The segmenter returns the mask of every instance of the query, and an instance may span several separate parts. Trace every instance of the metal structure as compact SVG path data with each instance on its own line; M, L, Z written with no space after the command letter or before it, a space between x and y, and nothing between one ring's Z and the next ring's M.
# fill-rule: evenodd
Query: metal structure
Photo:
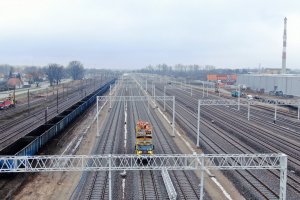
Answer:
M110 102L122 101L126 102L131 101L145 101L149 103L150 100L153 99L157 101L172 101L173 103L172 125L172 136L175 136L175 97L173 96L153 96L155 97L147 96L98 96L97 99L97 114L96 112L97 118L97 136L99 136L99 112L102 110L103 106L102 106L99 111L99 100L100 102L112 101Z
M182 90L182 89L172 86L165 85L164 88L164 97L166 97L166 89L178 89ZM163 108L165 112L166 109L164 108L166 108L165 103L165 99L164 102L163 106L164 104ZM173 108L174 110L174 107Z
M240 88L241 88L239 84L238 86L238 110L240 110L240 102L241 92Z
M172 108L173 113L172 118L172 136L175 137L175 96L170 96L166 97L164 92L163 101L164 99L164 112L165 110L165 101L169 99L167 98L172 98L173 103ZM156 106L156 104L155 100L160 100L161 98L162 97L156 98L155 93L155 83L154 85L152 81L152 94L154 94L153 98L155 106ZM132 78L136 81L137 85L139 85L141 90L144 90L145 94L149 97L151 98L151 96L146 94L149 94L148 93L146 89L145 91L143 88L141 84L134 78ZM149 100L148 102L148 112L149 110ZM146 83L147 84L147 80ZM147 87L147 85L145 86Z
M204 99L205 93L205 85L207 85L206 90L206 95L208 98L208 89L210 85L210 87L214 86L214 83L207 81L201 81L202 87L202 96Z
M156 95L155 94L156 91L155 84L154 85L152 81L152 95L154 98L154 100Z
M220 100L216 99L201 99L201 105L237 105L239 102L234 100L228 99L224 99ZM274 104L281 105L299 105L300 103L299 101L295 100L280 100L280 102L269 103L267 102L263 102L251 100L249 103L252 105L276 105ZM240 104L245 105L247 105L248 104L248 101L241 101L240 100Z
M110 83L110 88L109 92L110 100L109 102L110 104L109 108L111 109L112 108L111 103L111 95L112 95L111 91L112 85Z
M274 120L278 119L277 118L277 106L280 105L294 105L298 106L298 121L300 116L299 112L300 102L300 101L293 101L283 100L279 102L272 103L268 103L256 101L236 101L228 99L221 100L213 99L199 99L198 102L197 122L197 144L196 142L197 147L199 147L200 131L200 119L201 105L224 105L233 106L238 105L238 107L241 105L247 105L248 112L247 115L247 119L250 120L250 109L251 105L274 105Z
M161 175L162 173L162 176L164 183L166 187L167 192L170 200L176 200L177 198L177 194L171 179L167 170L165 169L163 169Z
M146 84L145 89L147 92L148 88L148 79L146 79Z
M269 169L280 170L280 188L279 195L280 199L285 200L286 196L287 166L287 156L284 154L172 154L168 155L164 154L150 155L144 156L132 154L122 154L118 155L110 154L105 155L59 155L37 156L0 156L0 173L31 172L44 172L67 171L109 171L110 173L114 170L122 171L127 170L201 170L202 172L206 169L211 170L242 170L265 169ZM203 192L204 180L202 175L200 193L200 199L203 199ZM111 178L109 181L109 186L111 189Z
M286 52L287 36L287 19L285 16L284 21L284 27L283 40L283 44L282 59L282 74L285 74L286 72Z
M175 88L174 86L174 89L179 89L183 90L183 88L186 88L187 92L189 89L191 97L193 93L192 85L190 83L189 85L185 83L176 81L169 81L172 83L180 85L181 88Z

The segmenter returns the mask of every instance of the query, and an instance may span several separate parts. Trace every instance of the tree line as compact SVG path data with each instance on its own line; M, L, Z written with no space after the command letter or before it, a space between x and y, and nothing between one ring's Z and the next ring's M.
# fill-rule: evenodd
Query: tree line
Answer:
M84 67L82 63L78 61L71 61L66 67L62 65L54 63L48 64L47 66L41 67L32 66L26 67L22 70L19 69L15 67L8 65L4 65L0 66L0 73L4 74L6 79L14 77L15 78L17 78L22 79L21 74L15 72L22 71L26 74L31 76L31 82L33 82L29 84L35 83L37 87L41 81L42 83L43 79L43 78L46 74L47 79L49 80L50 86L57 84L64 78L70 77L74 80L79 80L83 79L85 75L85 71Z
M193 65L185 65L179 64L172 66L165 64L161 64L154 66L150 65L140 70L136 70L136 72L149 73L163 75L167 75L175 77L183 77L196 80L206 80L207 74L233 74L248 73L248 69L233 69L217 68L213 66L205 65L207 66Z
M78 61L71 61L66 68L62 65L57 64L53 63L54 64L49 64L45 69L44 67L45 75L46 73L51 86L54 84L58 84L61 80L61 79L66 77L67 75L71 76L73 80L80 80L84 78L84 67L82 63Z

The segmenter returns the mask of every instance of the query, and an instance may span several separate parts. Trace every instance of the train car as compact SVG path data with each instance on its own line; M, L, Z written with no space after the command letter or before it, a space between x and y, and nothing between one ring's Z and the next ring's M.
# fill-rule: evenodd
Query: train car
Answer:
M239 97L240 96L240 92L238 91L232 91L231 94L232 97Z
M3 101L0 101L0 110L2 110L10 108L15 107L15 104L13 100L7 99Z
M152 142L152 128L149 122L147 122L139 120L136 125L136 136L135 153L138 155L153 155L154 151L154 146Z

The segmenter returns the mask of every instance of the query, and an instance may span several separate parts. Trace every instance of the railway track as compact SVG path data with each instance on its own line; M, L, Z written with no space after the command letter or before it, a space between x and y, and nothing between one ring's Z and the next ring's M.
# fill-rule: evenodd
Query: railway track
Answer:
M134 102L133 112L136 116L135 121L139 119L145 120L150 122L154 128L153 129L155 135L154 139L155 151L156 154L170 154L181 153L173 141L171 136L167 132L162 123L153 109L150 109L150 113L148 112L146 102ZM178 199L199 199L199 196L197 188L200 181L199 179L195 178L197 176L193 172L179 171L170 171L169 173L175 188L178 194ZM143 93L137 93L137 91L132 91L132 96L139 96ZM160 198L160 194L159 195Z
M46 91L36 91L32 92L29 93L30 97L30 102L29 107L28 109L28 104L27 101L22 103L17 103L15 108L6 110L1 110L0 113L0 120L4 122L8 121L11 119L16 119L20 114L21 113L28 112L30 109L30 113L35 111L37 106L40 105L54 101L56 102L57 94L57 89L58 91L59 99L64 98L62 99L68 98L69 94L77 93L79 91L83 92L87 88L88 84L90 88L91 84L92 83L87 83L92 81L85 81L87 82L84 84L69 82L71 83L65 83L54 86L50 89ZM99 82L98 82L96 87L100 86ZM94 83L94 86L96 86L96 83ZM71 87L69 86L72 85Z
M124 105L120 102L114 102L109 115L107 119L103 130L101 130L101 137L96 141L96 145L94 149L91 153L94 154L110 154L117 153L117 150L121 141L119 137L123 127L122 126L124 123L124 117L123 113ZM83 187L77 190L80 191L77 199L108 199L108 180L109 172L91 172L89 173L85 173L81 181L84 183L80 185ZM114 192L114 199L117 199L121 194L118 192ZM114 180L117 175L116 172L112 172L112 180ZM112 182L112 188L116 187L116 183L113 181ZM121 95L123 92L121 90Z
M6 147L36 128L45 123L45 112L44 107L37 111L32 112L31 114L25 117L10 121L0 126L0 151ZM74 93L69 95L68 100L62 99L59 102L59 107L57 108L56 102L51 102L53 103L48 104L48 109L47 122L53 118L79 101L83 98L82 93ZM86 95L93 93L93 88L90 88L87 84L87 91ZM58 114L57 112L58 109Z
M235 142L237 139L228 138L228 135L224 135L224 130L222 134L222 129L215 129L214 127L207 125L211 122L207 119L204 123L204 127L208 126L210 128L204 129L202 128L201 132L202 138L201 136L202 143L206 143L201 145L204 149L209 151L209 153L223 154L234 153L251 153L251 151L240 148L241 144L239 142ZM278 197L277 193L257 177L259 177L258 175L250 171L244 172L246 171L238 171L237 174L242 177L243 184L247 184L253 187L257 193L259 193L262 199L277 199ZM192 122L192 118L189 115L182 114L178 123L182 126L185 126L184 130L191 132L191 128L193 130L195 135L193 141L197 140L196 139L196 127L193 122L196 122L196 116ZM184 109L179 109L178 112L184 112ZM279 182L279 180L274 180L274 182ZM274 187L275 191L279 188ZM216 134L212 135L213 131Z
M281 107L285 105L280 105L278 106L277 107L277 118L276 123L287 124L289 124L290 128L299 131L300 127L300 124L298 119L297 118L298 113L297 112L290 109L285 108ZM251 116L256 114L258 118L259 117L263 116L262 120L266 120L271 121L273 122L274 118L274 109L275 104L269 104L268 106L260 105L252 105L251 108ZM213 92L209 92L209 99L225 99L236 100L237 98L229 96L224 96L220 97L214 93ZM194 94L198 94L198 99L202 98L202 93L203 92L198 89L194 90ZM241 110L245 113L247 113L247 107L241 106ZM241 100L245 100L242 97ZM204 98L208 98L206 97L205 97Z
M142 200L151 199L157 199L157 200L161 199L159 194L158 192L157 183L155 183L156 179L156 178L153 171L139 171L139 181L140 185L139 189L140 193L139 199L144 199ZM154 187L151 187L152 186Z
M103 129L101 133L101 137L96 140L97 144L92 152L96 154L125 153L134 153L135 135L135 124L138 119L149 121L154 128L153 130L155 135L154 139L155 151L156 155L160 153L165 154L179 153L180 151L165 128L153 109L152 108L148 114L147 105L143 102L128 102L128 105L123 102L114 102L111 110L104 123ZM167 192L165 188L161 174L159 171L128 171L126 177L126 184L122 190L122 180L117 172L112 172L112 183L113 199L120 199L124 197L124 199L168 199ZM95 172L83 174L77 191L78 197L74 199L108 199L108 172ZM178 193L178 199L198 199L198 185L200 181L193 172L175 171L177 172L170 172L170 176ZM125 106L128 111L127 120L127 131L128 133L126 141L127 145L124 145L124 135L123 131ZM122 95L139 96L143 94L140 91L136 90L126 90L123 88L118 95ZM207 195L205 199L210 199ZM121 191L123 190L125 194Z
M236 112L231 113L231 110L226 109L226 107L222 106L202 106L201 110L203 115L215 120L215 122L225 130L237 133L241 132L245 134L240 134L240 137L244 137L248 141L253 141L253 144L261 144L261 146L267 147L265 152L281 152L285 153L290 156L289 161L293 163L300 169L300 154L299 156L300 148L300 140L297 132L290 130L283 129L271 123L269 124L260 122L259 120L254 120L249 122L246 118L235 114ZM193 108L197 108L197 100L189 98L190 99L184 98L178 92L174 91L178 96L177 100L182 104L188 104L188 107ZM198 111L194 111L195 113Z
M81 137L85 138L87 133L88 128L87 128L90 123L89 119L92 120L91 118L96 115L96 106L95 104L88 108L87 110L84 114L80 116L73 122L71 126L66 129L60 136L57 141L51 141L57 146L61 148L65 148L65 149L62 154L63 155L75 155L79 148L78 143ZM18 174L17 176L7 177L1 177L0 188L0 192L1 190L0 196L4 199L12 199L15 194L15 191L17 191L20 189L19 187L27 182L28 174L24 176L25 175ZM19 179L18 181L19 185L15 186L12 190L11 186L16 180L14 179ZM72 132L77 129L80 134L78 136L74 138L74 136ZM83 125L77 126L82 123L81 120L85 120L85 121L84 125ZM70 143L68 142L73 141ZM69 146L66 148L64 147Z
M13 126L19 119L17 118L23 118L20 120L23 120L39 114L42 111L40 110L44 111L46 107L56 107L57 101L57 97L55 93L55 95L51 95L48 99L38 99L38 101L32 102L30 109L30 113L28 110L28 106L26 105L28 104L21 106L25 108L20 108L17 104L17 107L13 109L9 110L2 110L6 112L4 112L0 111L1 116L0 114L1 119L6 118L9 120L4 120L2 124L0 126L0 130L3 132L7 130ZM79 95L82 99L84 97L82 93L83 90L88 90L87 94L90 94L92 90L90 86L92 85L85 85L87 86L80 88L82 89L74 88L68 93L72 93L67 96L66 96L61 92L59 92L58 97L58 106L59 106L70 99L74 99L74 97L78 97ZM10 111L9 115L10 114L18 115L18 117L14 119L14 116L6 116L5 113L7 114L8 111ZM100 87L100 85L104 82L102 82L96 87ZM32 107L36 108L37 107L39 108L37 109L33 109L32 111ZM24 116L25 113L25 118Z
M155 171L139 171L138 175L140 176L137 179L139 183L139 195L138 193L139 198L137 199L165 199L167 198L167 194L164 186L162 181L162 177L160 176L159 172ZM143 102L130 102L129 105L129 113L132 113L131 124L130 131L128 132L132 134L130 138L133 142L132 142L134 146L135 142L135 123L139 120L149 121L153 128L153 134L155 133L154 137L155 153L158 153L155 141L155 137L161 133L156 133L156 132L157 127L153 124L145 114L142 109L144 109ZM129 95L132 96L139 96L141 95L136 93L138 92L131 89ZM133 153L135 148L131 148Z
M195 108L197 108L197 103L196 98L194 101L190 96L182 95L186 92L179 92L181 93L175 91L169 92L170 90L166 91L173 94L175 94L177 102L177 115L180 120L176 120L183 126L186 126L188 130L186 131L189 133L193 133L192 136L195 142L196 134L196 112ZM215 143L214 145L210 145L210 151L214 151L214 153L256 153L256 150L251 151L247 150L237 150L237 144L233 145L232 142L236 140L240 142L246 142L240 140L237 138L230 138L231 142L227 140L228 144L224 143L224 136L221 141L219 136L219 138L210 139L209 142L206 138L205 144L207 145L213 143ZM258 177L268 177L264 175L262 176L259 173L251 177L249 176L242 175L246 181L249 180L253 180L250 182L248 181L248 184L252 185L260 195L266 199L278 198L278 194L273 191L277 191L279 186L274 184L269 186L260 181ZM227 120L228 116L221 118L220 115L225 114L221 111L212 109L211 107L207 109L201 109L202 114L208 115L205 118L221 121L220 124ZM299 178L289 173L289 179L288 183L290 188L288 190L292 193L290 197L299 195ZM204 121L200 121L205 125L202 125L202 133L205 138L209 136L208 132L213 133L213 132L218 133L222 132L222 129L211 131L213 130L206 130L207 132L203 131L203 127L212 122L208 120ZM162 95L162 88L157 87L158 90L157 95ZM236 145L236 148L229 151L224 149L231 149L229 148ZM216 145L216 140L221 142L218 142L223 144L221 145ZM167 103L169 111L171 109L170 105ZM239 123L234 125L239 128ZM221 113L217 116L215 116L217 112ZM242 143L246 146L250 145L246 143ZM243 134L247 135L244 129ZM239 119L234 119L236 123ZM270 182L270 180L265 180L266 182ZM217 152L216 149L220 149ZM278 184L278 180L275 180ZM275 178L274 174L272 174ZM262 195L267 194L264 196Z

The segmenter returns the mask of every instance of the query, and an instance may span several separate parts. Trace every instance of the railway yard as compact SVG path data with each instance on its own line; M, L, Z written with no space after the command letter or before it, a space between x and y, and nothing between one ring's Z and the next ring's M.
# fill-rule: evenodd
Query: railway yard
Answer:
M68 88L68 93L61 88L35 100L29 109L27 104L9 110L1 111L0 120L4 122L0 126L0 147L1 155L23 155L31 151L27 150L17 154L36 137L36 130L45 130L49 128L59 120L66 116L72 115L74 105L82 106L84 102L90 104L75 119L67 120L69 124L44 147L38 150L39 155L51 154L56 155L114 155L134 154L136 137L135 132L137 120L149 121L153 128L154 155L201 154L263 154L282 153L288 155L288 163L286 189L286 199L299 199L300 195L300 123L297 117L297 110L281 106L277 106L275 121L273 105L251 105L250 120L246 119L249 115L249 107L245 104L239 105L240 109L235 105L201 105L201 111L199 123L199 144L197 148L198 100L229 100L236 101L236 98L217 94L212 90L204 92L202 86L191 86L174 83L164 77L152 76L145 74L124 74L114 83L116 77L108 77L104 79L90 80L75 84ZM111 199L170 199L170 188L174 188L178 199L201 199L200 192L201 172L193 170L169 170L168 175L173 186L168 188L163 172L156 170L137 170L127 171L99 171L65 172L55 176L56 172L29 174L16 190L8 190L11 185L22 178L11 174L2 175L0 181L1 199L109 199L111 194ZM204 199L280 199L279 192L281 176L279 170L266 169L262 170L253 169L249 170L205 171ZM120 97L146 97L152 101L134 100L128 101L122 100L99 102L95 96ZM175 102L169 101L156 100L155 96L164 97L175 97ZM172 124L173 102L175 107L175 124ZM171 127L175 125L175 136ZM100 123L95 123L99 116ZM101 107L99 115L98 102ZM43 195L38 191L44 191Z
M24 1L1 1L0 64L0 200L213 200L300 200L300 64L297 52L300 47L299 33L300 1L274 1L270 2L254 0L236 1L184 1L180 0L146 1L83 1L28 0Z
M26 103L21 104L12 109L6 110L2 110L0 118L1 122L0 128L1 134L0 151L5 150L5 148L41 125L45 123L61 113L88 95L95 91L96 87L101 87L99 86L105 82L103 81L98 81L96 82L90 79L91 80L86 80L81 83L75 83L72 87L68 88L64 88L65 90L64 92L62 88L58 88L49 94L44 94L35 100L29 105Z

